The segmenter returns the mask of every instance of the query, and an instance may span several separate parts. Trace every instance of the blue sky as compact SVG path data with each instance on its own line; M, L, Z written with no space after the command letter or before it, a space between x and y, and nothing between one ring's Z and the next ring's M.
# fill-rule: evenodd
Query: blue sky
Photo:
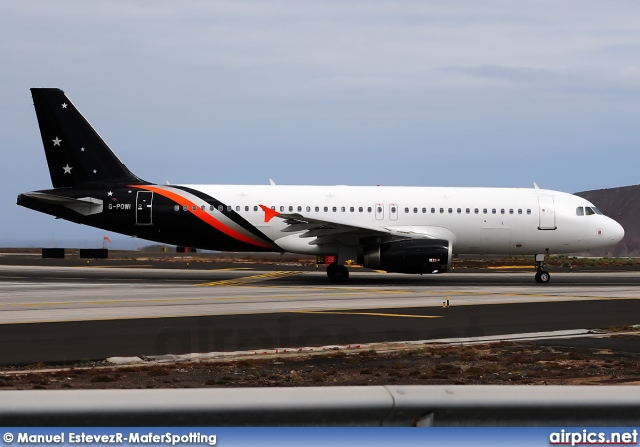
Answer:
M640 183L640 26L640 3L633 1L341 1L64 1L4 1L0 18L1 97L0 118L3 146L0 243L11 241L82 239L100 242L104 232L68 223L14 205L17 193L51 187L29 87L61 87L130 169L144 179L157 182L267 184L269 177L282 184L323 184L530 187L534 181L546 188L572 192Z

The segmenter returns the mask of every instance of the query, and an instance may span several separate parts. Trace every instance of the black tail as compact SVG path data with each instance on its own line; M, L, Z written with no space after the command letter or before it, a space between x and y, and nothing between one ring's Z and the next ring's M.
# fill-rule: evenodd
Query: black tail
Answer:
M32 88L31 90L53 187L57 188L135 183L146 183L132 173L117 157L68 98L62 90L51 88Z

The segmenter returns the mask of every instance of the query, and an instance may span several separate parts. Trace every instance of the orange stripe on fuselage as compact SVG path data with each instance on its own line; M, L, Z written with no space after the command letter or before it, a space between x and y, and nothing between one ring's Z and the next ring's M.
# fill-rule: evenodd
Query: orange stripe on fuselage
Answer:
M194 203L178 194L155 186L143 185L131 185L131 187L145 190L156 193L173 201L183 207L187 206L188 211L203 221L229 236L245 243L265 248L272 248L271 246L260 241L255 240L248 237L229 227L213 217ZM196 211L193 210L193 205L196 205Z

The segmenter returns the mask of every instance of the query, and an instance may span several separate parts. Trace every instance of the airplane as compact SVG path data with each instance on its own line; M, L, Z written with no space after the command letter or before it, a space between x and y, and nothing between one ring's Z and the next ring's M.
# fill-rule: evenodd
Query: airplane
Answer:
M341 283L348 281L349 271L344 265L349 259L371 269L410 274L442 273L450 270L453 257L459 255L533 255L536 267L535 282L548 283L551 277L544 264L547 255L582 252L614 245L624 237L624 230L616 221L603 215L593 204L580 197L566 193L537 188L514 188L278 185L271 181L269 185L231 185L155 184L140 179L124 165L63 92L56 88L32 88L31 91L53 188L19 194L17 204L52 216L122 234L173 245L219 251L286 252L317 256L319 261L327 261L327 275L332 282Z

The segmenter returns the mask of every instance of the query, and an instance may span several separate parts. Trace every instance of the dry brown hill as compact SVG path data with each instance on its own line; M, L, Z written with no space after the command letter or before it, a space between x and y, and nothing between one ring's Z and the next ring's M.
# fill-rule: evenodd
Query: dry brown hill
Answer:
M606 250L592 252L591 255L620 257L623 256L640 256L640 231L637 224L640 220L640 185L629 186L581 192L575 194L590 201L606 215L614 219L622 225L625 230L625 237L616 245Z

